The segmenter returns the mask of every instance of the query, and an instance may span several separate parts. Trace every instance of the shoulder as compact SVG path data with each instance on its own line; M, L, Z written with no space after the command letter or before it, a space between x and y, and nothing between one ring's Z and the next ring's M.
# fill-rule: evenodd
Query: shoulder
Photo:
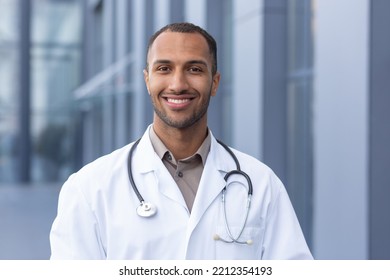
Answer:
M240 163L242 171L248 175L252 183L254 196L252 198L253 201L257 201L257 206L261 205L266 206L267 210L263 210L270 214L281 209L292 209L288 193L283 183L280 179L270 167L261 161L252 156L234 149L232 149Z
M277 175L272 168L260 160L248 154L241 152L237 150L234 150L241 164L242 169L251 174L255 177L259 177L260 176L264 178L262 179L267 179L278 185L283 185L281 181Z
M238 150L234 148L230 148L238 160L242 170L247 173L253 174L256 178L256 174L258 175L270 177L274 177L279 180L279 179L273 170L266 164L253 156Z
M87 197L91 197L98 193L103 193L120 191L127 187L128 179L128 159L130 150L135 142L132 142L106 155L102 156L87 164L78 171L70 176L62 188L75 190L76 189ZM151 146L149 138L149 130L147 129L144 134L140 143L139 146L146 150L150 149ZM145 152L141 154L144 156Z
M271 168L261 161L253 156L243 152L235 148L229 146L218 140L212 135L212 139L211 148L212 152L210 152L214 157L215 164L223 170L230 170L236 168L234 164L234 157L236 157L241 168L241 170L250 175L258 176L256 175L266 176L277 177Z
M93 193L103 191L107 191L112 185L113 180L116 180L127 174L127 161L128 153L132 144L131 143L108 154L100 157L84 166L78 171L70 175L68 179L64 184L62 188L62 191L80 192L89 197Z
M279 195L285 191L285 187L280 179L271 168L260 160L251 155L238 150L234 148L229 147L231 151L237 159L239 163L241 170L247 174L252 182L254 188L258 191L263 195L265 195L273 200L277 198ZM226 171L231 170L236 168L233 160L227 160L227 153L224 148L220 146L218 154L224 160L229 162L229 164L225 164Z
M128 153L132 144L127 145L114 151L109 154L102 156L91 162L82 167L78 172L74 173L79 176L87 175L88 176L94 175L95 176L101 177L122 168L127 161Z

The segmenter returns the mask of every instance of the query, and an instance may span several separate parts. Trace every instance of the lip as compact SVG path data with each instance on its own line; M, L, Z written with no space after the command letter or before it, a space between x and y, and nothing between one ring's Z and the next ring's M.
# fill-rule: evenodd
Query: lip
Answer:
M164 100L166 105L172 109L184 109L189 106L192 102L194 98L193 96L188 95L184 95L176 96L171 95L167 96L162 96L163 100Z

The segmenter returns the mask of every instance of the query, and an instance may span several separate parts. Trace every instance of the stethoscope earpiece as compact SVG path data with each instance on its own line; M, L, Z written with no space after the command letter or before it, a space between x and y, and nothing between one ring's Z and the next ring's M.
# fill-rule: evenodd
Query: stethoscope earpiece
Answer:
M214 234L213 236L213 240L217 241L221 241L225 243L236 243L241 244L252 245L254 240L250 239L246 241L240 241L236 239L226 240L222 238L217 234Z
M221 240L221 238L218 234L214 234L213 237L214 240L216 241Z

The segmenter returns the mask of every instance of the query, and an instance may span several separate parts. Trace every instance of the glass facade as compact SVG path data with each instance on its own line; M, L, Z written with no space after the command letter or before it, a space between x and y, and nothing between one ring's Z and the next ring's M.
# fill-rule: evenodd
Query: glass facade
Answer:
M55 181L64 180L73 169L74 159L74 132L74 104L72 90L80 83L81 21L81 8L80 1L33 1L32 5L31 26L31 132L32 142L31 177L33 181Z
M232 85L233 81L232 76L232 62L233 58L232 45L233 20L232 15L232 0L219 0L217 1L207 1L206 6L207 13L206 16L206 28L211 35L216 39L218 48L218 69L221 74L221 81L218 89L218 93L211 101L208 115L209 119L209 125L215 137L222 139L227 143L232 144L232 133L231 129L232 119Z
M80 81L81 23L81 1L44 1L34 0L29 2L30 6L25 6L27 2L0 0L0 148L0 182L17 182L21 180L23 169L21 162L26 165L28 175L26 179L33 182L59 181L65 179L74 168L75 164L74 142L75 137L74 122L74 103L72 91ZM21 49L21 41L27 48L27 61L20 61ZM30 20L24 24L20 23L21 11L28 12ZM19 120L26 115L26 123ZM25 85L23 93L19 85ZM20 74L22 67L25 75Z
M135 56L133 52L134 42L134 34L132 21L134 12L130 7L131 1L122 2L86 1L83 11L84 25L82 65L83 71L83 84L73 91L77 108L79 127L83 129L78 136L80 152L80 165L86 164L96 158L130 142L133 115L135 110L134 96ZM137 74L142 78L142 70Z
M313 82L313 31L312 0L293 0L288 2L288 27L287 31L288 41L287 99L287 182L289 194L308 242L311 243L312 237L312 210L313 188L312 116Z
M19 120L18 113L19 72L19 10L18 1L8 0L0 0L0 91L0 182L13 182L17 180L18 160L17 138L19 129L18 124Z

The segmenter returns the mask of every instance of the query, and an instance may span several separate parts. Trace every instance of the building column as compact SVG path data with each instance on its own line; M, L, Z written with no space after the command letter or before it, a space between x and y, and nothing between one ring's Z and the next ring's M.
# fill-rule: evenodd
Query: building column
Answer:
M263 154L262 148L263 146L262 136L263 116L263 32L263 11L264 1L251 1L250 5L243 5L241 0L233 0L232 5L233 17L232 21L233 63L232 77L234 77L232 87L232 105L231 109L232 119L231 125L232 129L232 146L257 158L261 159Z
M18 141L19 149L18 148L19 156L19 180L22 182L29 182L31 178L30 174L31 160L31 146L30 123L30 109L31 105L30 98L30 57L31 11L31 0L19 0L20 10L20 60L19 58L20 83L19 92L20 90L19 101L19 143Z
M314 256L319 259L366 259L368 255L368 134L368 91L369 1L344 0L346 1L328 0L326 1L316 1L315 13L314 88L313 116L314 172L314 199L313 203L314 227L313 234Z
M389 170L390 164L390 127L389 123L390 117L390 112L389 108L390 104L390 39L388 28L390 24L390 1L386 0L371 0L370 30L371 34L370 47L370 123L370 142L369 146L370 152L369 162L370 168L369 180L370 192L370 211L369 215L370 223L370 248L369 255L370 259L390 259L390 219L387 217L390 212L390 174Z
M264 7L264 79L264 107L263 150L263 159L266 164L271 167L284 183L287 184L287 73L288 69L287 52L288 39L287 32L287 12L288 4L286 0L264 0Z

